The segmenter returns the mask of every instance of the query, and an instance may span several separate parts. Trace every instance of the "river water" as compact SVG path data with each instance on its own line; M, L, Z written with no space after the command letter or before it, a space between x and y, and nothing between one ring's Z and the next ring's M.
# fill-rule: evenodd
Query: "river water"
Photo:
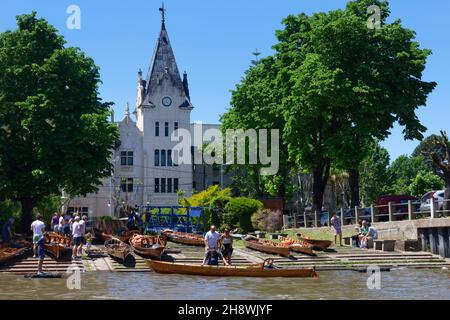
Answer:
M381 274L380 290L371 290L367 288L367 274L349 271L320 272L320 279L250 278L212 278L172 275L160 275L152 273L133 273L87 272L81 274L81 289L68 290L65 279L26 279L21 276L0 274L0 300L13 299L81 299L85 300L116 299L138 300L142 299L155 300L191 300L204 299L208 300L255 299L382 299L390 300L397 299L450 299L450 270L420 270L399 269Z

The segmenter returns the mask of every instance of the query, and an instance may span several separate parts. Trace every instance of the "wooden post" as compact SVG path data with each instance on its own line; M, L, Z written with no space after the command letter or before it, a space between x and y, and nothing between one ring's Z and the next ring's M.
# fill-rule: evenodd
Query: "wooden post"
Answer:
M318 218L317 209L314 213L314 225L316 228L319 227L318 222Z
M408 220L410 220L411 222L411 220L415 219L415 212L414 212L412 200L408 200Z
M377 222L376 217L375 210L375 206L372 204L370 208L371 208L371 222L373 223Z
M433 197L432 198L430 202L430 216L431 214L430 218L433 219L436 217L436 203Z
M297 216L295 211L293 211L293 214L294 218L293 216L294 220L293 218L294 226L293 228L296 229L297 227Z
M334 213L330 212L332 210L329 210L328 215L328 227L331 227L331 222L332 214Z
M389 202L388 205L389 223L390 222L394 221L394 213L393 215L394 211L393 204L392 202Z
M358 223L359 219L359 211L358 206L355 206L355 223Z
M303 213L304 223L304 227L307 228L307 219L306 210L304 210Z
M341 207L340 210L340 214L341 224L343 227L345 223L344 214L344 208Z

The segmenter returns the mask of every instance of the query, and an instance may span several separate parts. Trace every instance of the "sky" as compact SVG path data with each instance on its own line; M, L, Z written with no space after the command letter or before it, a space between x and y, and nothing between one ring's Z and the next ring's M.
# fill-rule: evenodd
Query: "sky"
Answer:
M180 72L187 71L189 78L191 98L194 108L190 120L206 123L216 123L229 106L230 92L240 80L253 59L252 52L258 49L262 57L273 53L272 46L276 43L275 30L282 28L281 20L290 14L323 12L345 7L346 0L233 0L220 1L194 0L165 0L166 14L166 25ZM136 98L137 72L140 67L146 74L161 26L161 16L158 9L161 5L160 0L13 0L0 0L0 32L16 28L15 16L34 10L58 29L67 41L67 45L81 48L99 66L103 83L100 88L102 100L115 102L116 121L122 119L126 102L133 106ZM426 136L442 129L450 131L450 0L390 0L391 19L402 19L403 25L416 31L418 40L423 48L430 48L434 53L429 59L423 79L427 81L436 81L439 85L429 97L426 107L420 108L416 115L428 129ZM419 141L404 141L401 127L395 125L391 135L382 145L389 150L391 160L403 154L411 154ZM66 24L68 17L67 8L71 5L77 5L81 11L81 28L70 30Z

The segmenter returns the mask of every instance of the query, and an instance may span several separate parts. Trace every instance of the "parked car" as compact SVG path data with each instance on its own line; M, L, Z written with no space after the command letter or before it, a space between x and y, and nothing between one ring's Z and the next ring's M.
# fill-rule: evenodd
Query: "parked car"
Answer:
M378 221L388 221L389 219L388 215L389 211L388 204L390 202L394 204L394 214L408 214L408 201L412 201L415 207L415 211L418 211L420 208L420 203L419 199L413 196L401 195L385 195L377 198L376 205L378 207L377 214L382 216L378 216Z
M438 205L438 207L437 205L438 210L443 210L444 196L445 190L440 190L438 191L431 191L422 196L421 199L420 211L423 212L430 212L431 210L431 200L433 197L435 202L436 201Z

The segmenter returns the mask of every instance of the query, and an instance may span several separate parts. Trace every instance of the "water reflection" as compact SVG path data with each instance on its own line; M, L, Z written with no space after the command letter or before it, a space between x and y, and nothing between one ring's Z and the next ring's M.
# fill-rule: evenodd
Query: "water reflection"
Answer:
M0 299L50 299L65 300L88 299L96 300L109 299L126 299L130 300L145 299L217 299L221 300L242 299L450 299L450 274L449 270L427 271L402 269L381 274L381 290L368 290L366 284L367 274L350 271L330 272L320 272L320 279L296 279L220 278L206 278L190 276L166 275L161 275L150 273L122 273L100 272L82 274L82 290L67 290L65 279L26 279L20 276L0 274Z

